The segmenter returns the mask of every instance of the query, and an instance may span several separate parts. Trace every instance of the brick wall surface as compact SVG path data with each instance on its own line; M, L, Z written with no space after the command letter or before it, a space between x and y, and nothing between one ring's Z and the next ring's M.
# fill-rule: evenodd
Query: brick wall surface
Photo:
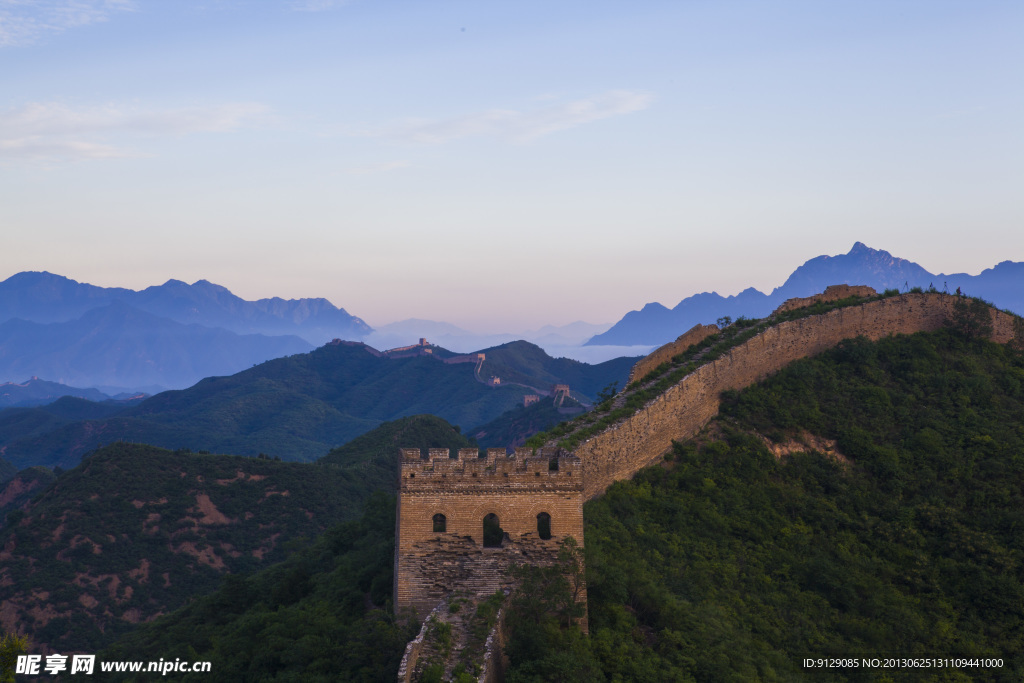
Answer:
M522 448L513 457L506 457L503 449L489 449L487 458L477 458L475 449L462 449L456 458L450 458L447 449L430 449L429 460L422 459L418 450L402 450L396 536L395 581L395 610L413 606L422 618L446 595L457 588L482 597L511 584L504 572L512 562L542 565L555 561L561 539L571 536L583 545L582 492L582 469L578 458L563 455L557 458L558 470L549 469L553 453L532 457ZM507 537L500 548L483 548L483 519L489 514L495 514ZM539 538L537 517L542 511L551 516L551 539ZM446 531L433 532L433 517L439 513L446 517Z
M740 389L773 374L795 360L820 353L851 337L863 336L875 340L885 336L940 329L952 315L956 297L934 293L914 293L877 300L775 325L692 372L630 417L583 443L571 457L544 448L536 458L529 449L519 449L511 458L501 449L489 449L485 458L479 458L477 449L462 449L453 458L447 449L431 449L425 460L418 450L402 450L396 535L394 603L396 611L412 606L422 618L455 589L482 597L510 584L505 570L514 562L542 565L555 561L560 541L571 535L583 546L582 502L657 460L671 447L671 441L692 437L717 413L722 390ZM717 331L714 326L697 327L638 364L633 373L645 372ZM507 536L501 548L483 548L483 518L493 512ZM1014 317L992 309L993 340L1004 344L1014 338ZM536 516L543 511L551 516L552 539L539 539ZM439 513L446 516L446 531L433 532L433 516ZM849 289L832 291L836 299L849 297ZM559 469L548 468L554 457Z
M581 444L574 453L582 460L584 472L584 498L589 499L599 495L615 481L628 478L640 469L658 460L671 446L671 442L692 437L718 412L719 396L723 390L743 388L776 372L795 360L820 353L846 339L862 335L873 340L892 334L905 334L939 329L951 315L956 297L937 293L916 293L891 297L779 324L766 330L712 362L700 367L630 417ZM993 340L1003 344L1013 339L1013 317L990 308L994 329Z
M861 285L853 286L844 284L828 286L824 292L809 297L788 299L772 313L779 313L797 309L821 302L827 303L837 301L854 296L861 297L869 297L878 294L871 286Z
M670 361L673 357L683 352L692 345L699 343L708 337L721 331L716 325L706 325L698 324L673 341L660 347L636 363L631 370L628 380L628 384L638 380L662 363Z

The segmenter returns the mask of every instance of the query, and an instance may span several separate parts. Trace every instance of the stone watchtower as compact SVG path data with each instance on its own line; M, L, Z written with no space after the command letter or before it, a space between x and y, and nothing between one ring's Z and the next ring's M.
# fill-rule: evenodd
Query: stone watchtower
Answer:
M429 449L429 459L423 460L419 449L402 449L396 531L394 603L396 611L412 606L421 620L444 598L456 589L481 598L511 584L505 571L512 562L545 565L555 561L561 541L570 536L583 546L583 480L580 459L571 455L556 455L553 449L541 449L540 455L534 458L530 449L516 449L514 456L505 456L505 449L488 449L486 458L479 458L477 449L461 449L454 459L447 449Z

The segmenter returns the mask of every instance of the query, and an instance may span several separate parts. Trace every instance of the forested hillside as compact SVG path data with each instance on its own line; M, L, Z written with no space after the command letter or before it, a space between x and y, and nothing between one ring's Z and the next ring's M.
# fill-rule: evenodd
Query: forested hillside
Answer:
M415 635L419 625L394 619L390 606L394 546L395 498L382 493L370 499L362 519L333 527L308 548L292 555L284 562L251 577L228 576L217 591L172 614L139 628L100 654L99 660L154 658L210 661L219 681L279 681L371 683L394 680L406 643ZM199 681L210 674L185 674L178 681Z
M1010 348L944 331L868 342L854 339L826 354L796 363L762 384L725 396L722 414L697 441L677 446L664 462L618 484L584 507L590 637L564 627L551 585L536 584L509 605L511 681L879 680L879 670L804 670L802 658L818 656L1001 657L1004 668L892 672L891 680L1020 680L1024 667L1024 540L1024 359ZM328 681L332 672L345 672L348 681L391 678L401 650L400 628L387 616L394 529L387 502L372 505L364 521L332 532L288 564L222 587L215 595L138 632L111 652L212 659L222 670L267 680L292 680L299 670Z
M100 648L138 623L148 621L215 589L226 573L243 576L288 557L337 522L357 518L373 491L394 492L399 445L413 444L425 448L465 448L474 444L438 417L420 415L385 424L327 455L317 464L284 463L269 459L169 451L149 446L117 443L87 456L79 466L57 477L44 468L23 470L0 490L0 556L0 598L4 603L0 626L29 635L37 645L79 650Z
M725 396L722 415L698 441L675 447L663 466L650 467L584 507L591 638L577 638L550 620L542 630L522 622L510 646L515 659L509 681L602 680L602 676L574 677L573 670L600 671L604 680L878 680L879 670L803 670L803 657L1002 657L1004 668L892 673L892 680L1019 680L1024 672L1024 536L1024 360L1010 348L945 332L887 338L879 343L852 340L824 355L798 362L762 384Z
M186 604L191 598L214 589L224 573L247 573L280 560L333 524L356 515L369 492L349 483L348 470L261 459L167 451L144 445L114 444L94 453L43 489L26 508L10 511L0 532L0 598L4 604L3 629L16 628L39 645L78 651L95 649L137 624Z

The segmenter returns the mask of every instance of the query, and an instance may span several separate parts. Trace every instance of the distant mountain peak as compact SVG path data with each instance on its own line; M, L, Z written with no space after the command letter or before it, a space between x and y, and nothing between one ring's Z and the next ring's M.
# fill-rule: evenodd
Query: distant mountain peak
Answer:
M658 345L672 340L697 323L709 324L722 315L757 317L767 315L786 299L811 296L831 285L868 285L879 291L890 289L904 290L910 287L943 287L951 291L959 287L970 294L994 300L999 306L1024 312L1024 298L1021 294L1021 284L1024 277L1024 263L1005 261L975 277L964 274L934 275L913 261L893 256L889 251L872 248L857 240L847 254L816 256L806 261L792 272L783 284L765 295L749 287L735 296L723 297L715 293L704 292L687 296L671 311L657 303L648 303L639 311L631 311L607 331L591 338L585 345Z
M911 261L893 256L889 251L871 248L858 240L846 255L866 259L872 258L876 260L883 260L900 263L908 264L912 263Z
M0 283L0 322L16 318L37 323L68 322L79 319L91 310L105 308L116 302L129 305L134 309L187 325L195 323L208 327L219 327L237 334L298 335L315 345L336 337L349 339L366 337L373 331L365 322L334 306L325 298L243 300L224 286L200 278L193 285L173 277L161 285L150 286L140 291L122 288L109 288L80 283L53 273L28 271L14 275Z
M21 280L35 281L56 279L57 280L70 280L70 278L52 273L48 271L22 271L11 276L7 279L16 281Z
M227 287L213 283L205 279L201 279L193 283L192 287L198 290L212 292L232 294Z

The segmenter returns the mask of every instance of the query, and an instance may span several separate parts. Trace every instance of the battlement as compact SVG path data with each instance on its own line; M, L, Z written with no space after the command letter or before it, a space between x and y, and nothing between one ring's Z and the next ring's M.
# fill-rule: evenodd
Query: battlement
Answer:
M507 569L512 563L549 564L557 560L559 544L570 535L582 546L583 540L582 504L583 496L582 462L575 456L554 448L532 449L520 448L508 456L503 448L491 448L481 457L478 449L433 448L424 452L419 449L401 449L395 568L395 608L415 607L421 618L455 588L483 598L511 584ZM486 536L487 519L498 528L500 543Z
M418 449L401 449L400 476L400 489L404 491L428 490L440 487L450 491L468 492L498 486L525 489L549 490L553 487L562 488L582 488L582 465L579 458L553 448L542 448L535 456L532 449L519 448L509 457L502 448L487 449L485 457L480 457L477 449L460 449L456 452L434 448L427 451L426 456Z
M580 444L574 455L553 449L517 449L510 457L503 449L489 449L482 458L478 450L402 449L396 531L394 604L396 611L411 607L422 617L456 588L480 599L511 584L506 569L517 562L541 565L557 562L559 544L570 536L583 546L582 501L600 494L616 481L629 478L644 466L660 461L674 440L690 438L717 414L721 392L744 388L798 359L818 354L848 338L862 336L872 339L939 329L956 318L960 298L936 293L908 293L779 323L763 330L685 376L633 414ZM634 366L633 380L719 330L713 326L698 326ZM1018 318L992 309L993 341L1004 343L1022 338ZM871 295L868 287L832 287L809 303ZM804 304L805 300L796 300L788 305Z
M773 311L773 315L810 306L817 303L825 303L837 301L851 297L858 297L863 298L875 296L877 293L875 289L869 286L863 285L852 286L844 284L830 285L821 293L808 297L788 299Z

